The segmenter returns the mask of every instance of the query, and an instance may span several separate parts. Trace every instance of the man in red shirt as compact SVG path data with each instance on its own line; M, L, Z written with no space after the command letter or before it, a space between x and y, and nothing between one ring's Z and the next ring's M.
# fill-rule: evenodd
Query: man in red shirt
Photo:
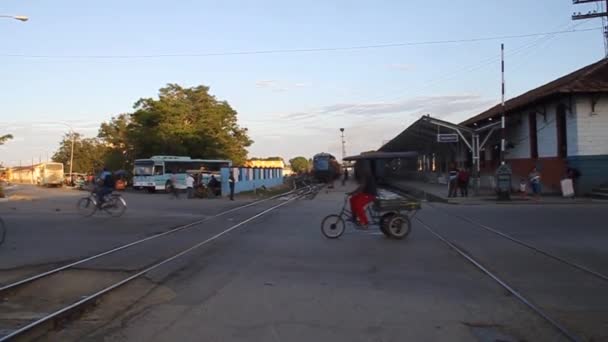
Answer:
M461 196L464 197L468 197L468 187L470 176L468 170L467 170L463 168L459 171L457 178L458 182L458 187L460 188Z

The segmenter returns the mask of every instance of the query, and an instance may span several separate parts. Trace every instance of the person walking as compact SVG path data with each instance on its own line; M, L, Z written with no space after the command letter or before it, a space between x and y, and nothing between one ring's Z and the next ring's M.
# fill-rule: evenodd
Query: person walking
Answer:
M528 179L530 183L532 190L534 196L536 200L540 200L541 186L541 175L538 171L536 167L534 167L528 176Z
M458 174L458 170L453 166L449 169L448 176L448 188L449 186L448 193L448 197L457 197L457 192Z
M343 178L342 182L342 186L346 186L345 185L349 177L349 172L347 167L344 167Z
M468 170L464 168L463 168L459 171L458 176L458 188L460 189L461 197L468 197L468 188L470 176Z
M233 201L234 201L235 182L235 179L233 173L234 172L231 172L228 181L229 179L230 196L230 200Z
M186 177L187 196L189 199L193 198L194 188L194 179L192 175L191 174L187 174Z
M172 197L173 198L178 199L179 197L179 195L177 187L177 176L174 172L170 172L170 189Z

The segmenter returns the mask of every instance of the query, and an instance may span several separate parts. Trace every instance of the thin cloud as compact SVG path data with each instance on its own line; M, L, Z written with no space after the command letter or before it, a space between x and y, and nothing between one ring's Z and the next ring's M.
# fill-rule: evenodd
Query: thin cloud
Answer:
M304 82L300 82L298 83L294 83L293 87L300 88L310 87L313 85L310 83Z
M277 86L278 84L279 83L275 80L259 80L255 82L256 87L259 88L272 88Z
M413 70L415 69L415 65L411 64L397 63L393 63L388 65L388 68L395 70L408 71Z
M442 96L431 96L417 97L398 101L386 102L352 103L340 103L322 107L321 112L327 114L357 116L379 116L402 113L416 115L428 113L436 117L443 117L454 114L464 112L469 112L473 114L481 110L494 104L494 101L485 99L478 95L446 95Z

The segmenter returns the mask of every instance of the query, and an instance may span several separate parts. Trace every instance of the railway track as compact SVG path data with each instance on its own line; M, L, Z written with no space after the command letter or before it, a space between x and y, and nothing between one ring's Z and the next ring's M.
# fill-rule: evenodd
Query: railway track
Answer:
M534 289L526 286L525 281L519 277L512 278L515 273L499 269L495 260L484 258L479 252L477 256L472 251L477 247L469 245L470 249L464 241L457 242L458 238L450 238L456 224L452 224L450 231L443 229L438 229L438 225L430 224L428 219L418 216L415 220L426 230L457 253L473 266L486 275L525 305L536 314L541 317L567 340L572 341L590 341L601 340L608 337L597 331L601 329L595 329L595 336L584 329L589 323L583 324L578 321L572 321L564 319L565 314L554 307L549 310L545 309L549 306L546 298L541 299L529 293L534 293ZM453 213L432 204L426 203L426 206L453 219L459 220L467 226L488 234L517 248L531 252L531 257L539 262L544 257L544 263L551 262L562 266L564 271L560 273L560 277L582 277L580 281L585 284L585 288L594 290L601 293L608 280L608 275L602 273L589 267L557 255L533 244L514 237L497 229L480 223L463 215ZM407 193L395 188L390 189L395 192L410 197ZM549 286L553 283L549 274L540 277L545 277ZM570 301L577 301L573 297L580 298L580 288L576 296L571 296ZM593 279L584 280L586 276ZM508 280L509 275L513 281ZM554 269L550 265L548 269ZM492 249L489 244L487 248ZM560 279L555 282L559 284ZM529 290L527 295L525 289Z
M15 282L1 287L0 318L0 341L10 341L17 338L38 336L54 326L58 322L82 311L105 295L120 287L186 255L201 247L206 245L258 218L319 190L319 187L307 186L299 189L294 189L288 192L219 213L213 216L174 228L166 232L151 236L77 261ZM130 272L115 272L98 283L88 284L86 271L79 279L79 274L87 264L95 263L102 264L104 260L110 263L118 257L120 252L133 253L136 246L145 247L152 243L160 243L170 236L176 238L207 221L270 201L272 205L231 225L216 232L211 232L213 235L193 244L192 237L183 237L179 243L185 246L154 261L143 261L144 265ZM56 291L45 286L56 286L67 278L89 288L74 290ZM33 308L24 316L24 308L28 309ZM57 296L55 292L62 293Z

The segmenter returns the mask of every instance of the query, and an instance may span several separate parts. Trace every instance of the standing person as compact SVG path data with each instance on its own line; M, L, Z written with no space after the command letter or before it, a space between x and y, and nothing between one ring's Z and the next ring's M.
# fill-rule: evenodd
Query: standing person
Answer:
M361 228L366 229L368 228L368 219L365 210L365 206L373 201L377 195L377 187L368 161L358 161L355 165L356 174L358 175L357 180L359 187L351 193L350 202L351 210L353 214L353 218L361 225Z
M342 186L345 186L346 182L347 181L349 176L349 172L347 167L344 167L344 171L343 175Z
M235 180L233 172L230 172L229 179L228 178L229 183L230 193L230 200L233 201L234 201L235 182Z
M458 170L452 165L448 173L448 187L449 185L448 197L457 197L457 186Z
M529 181L532 189L533 194L536 200L540 200L541 186L541 175L538 171L536 167L534 167L528 176Z
M569 166L571 165L566 165L566 173L565 177L571 180L574 193L573 198L576 196L577 191L578 178L580 177L580 173L576 168Z
M187 197L188 198L190 199L193 198L194 186L194 179L192 175L188 173L186 176Z
M171 170L170 175L170 182L171 192L172 198L178 199L179 197L179 195L177 187L177 175L173 172Z
M459 171L458 176L458 187L460 188L461 196L464 197L468 197L468 187L470 176L468 170L464 168L463 168Z

